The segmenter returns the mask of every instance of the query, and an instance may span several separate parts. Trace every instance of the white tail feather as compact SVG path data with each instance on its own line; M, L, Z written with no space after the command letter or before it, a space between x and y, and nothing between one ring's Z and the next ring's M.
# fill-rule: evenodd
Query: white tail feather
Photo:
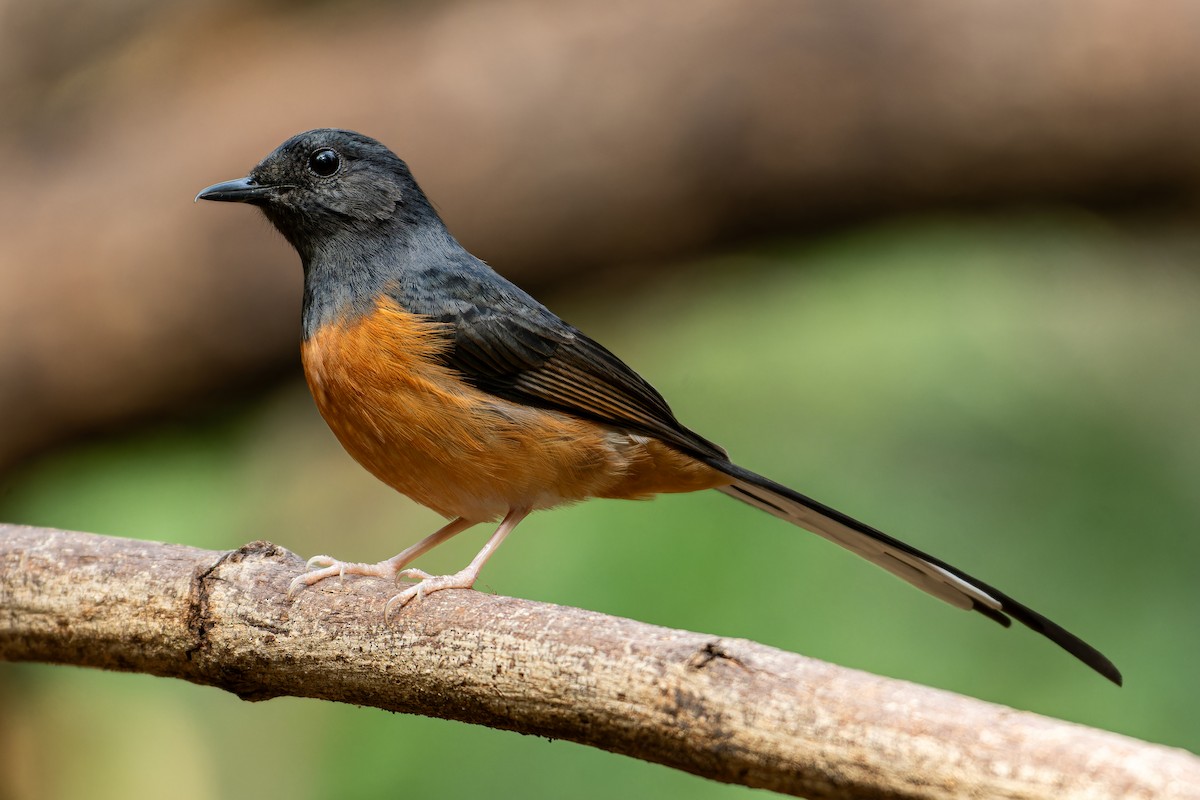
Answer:
M863 557L920 589L956 607L969 610L979 604L1000 612L1002 603L982 589L937 565L848 526L788 497L743 480L737 480L730 486L719 488L722 492L821 536Z

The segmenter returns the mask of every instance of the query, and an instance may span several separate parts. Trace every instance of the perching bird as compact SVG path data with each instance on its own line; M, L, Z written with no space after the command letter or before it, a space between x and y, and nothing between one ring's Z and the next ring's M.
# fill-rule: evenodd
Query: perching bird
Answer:
M317 407L346 450L365 468L389 486L452 520L431 536L379 564L344 563L323 555L310 560L312 570L294 580L292 590L344 573L420 580L390 600L389 609L443 588L472 588L482 567L503 540L530 512L590 498L645 498L660 493L714 489L831 540L956 607L976 611L1008 627L1011 617L1044 635L1118 685L1122 675L1105 656L1066 630L987 584L872 527L731 462L723 449L680 424L661 395L622 361L466 251L450 234L402 160L374 139L349 131L319 128L285 141L244 178L204 188L196 198L256 204L300 254L304 272L302 362ZM437 577L407 566L423 553L474 524L503 520L478 555L461 572Z

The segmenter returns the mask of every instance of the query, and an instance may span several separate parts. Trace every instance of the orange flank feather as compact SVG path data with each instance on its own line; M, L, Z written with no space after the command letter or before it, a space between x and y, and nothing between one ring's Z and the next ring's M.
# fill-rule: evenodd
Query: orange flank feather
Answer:
M350 455L385 484L445 516L477 522L499 519L514 508L541 509L594 497L636 499L666 492L686 492L729 485L732 478L656 440L557 412L516 404L473 388L437 359L450 344L445 324L403 311L394 301L383 299L373 312L353 321L324 326L302 344L302 358L306 376L320 413Z

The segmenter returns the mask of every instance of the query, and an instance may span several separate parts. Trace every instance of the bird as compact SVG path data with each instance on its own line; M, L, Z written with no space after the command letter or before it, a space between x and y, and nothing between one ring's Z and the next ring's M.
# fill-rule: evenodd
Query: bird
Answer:
M384 614L440 590L473 588L484 564L530 512L595 498L644 499L658 494L716 490L842 546L950 605L979 613L1008 628L1014 619L1054 642L1114 684L1123 683L1119 669L1098 650L1034 610L959 569L846 514L732 462L724 449L680 423L662 395L623 361L467 251L450 232L403 160L375 139L349 130L322 128L298 134L285 141L241 178L208 186L195 198L255 205L299 254L304 275L301 362L317 408L346 451L377 479L449 520L443 527L389 559L370 565L316 555L289 588L289 596L330 577L353 574L416 582L389 599ZM456 574L434 575L409 565L427 551L476 524L498 521L498 526L472 561Z

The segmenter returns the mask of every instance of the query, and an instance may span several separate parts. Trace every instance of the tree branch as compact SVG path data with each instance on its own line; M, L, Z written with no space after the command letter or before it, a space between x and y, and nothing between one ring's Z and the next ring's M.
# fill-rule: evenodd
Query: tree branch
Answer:
M709 778L813 798L1200 798L1200 759L1189 753L835 666L748 642L662 628L576 609L468 591L441 591L382 620L391 587L374 579L327 581L287 601L285 588L304 564L297 555L262 541L228 552L38 528L0 525L0 659L72 664L174 677L225 689L251 701L292 694L457 720L582 743L681 769Z

